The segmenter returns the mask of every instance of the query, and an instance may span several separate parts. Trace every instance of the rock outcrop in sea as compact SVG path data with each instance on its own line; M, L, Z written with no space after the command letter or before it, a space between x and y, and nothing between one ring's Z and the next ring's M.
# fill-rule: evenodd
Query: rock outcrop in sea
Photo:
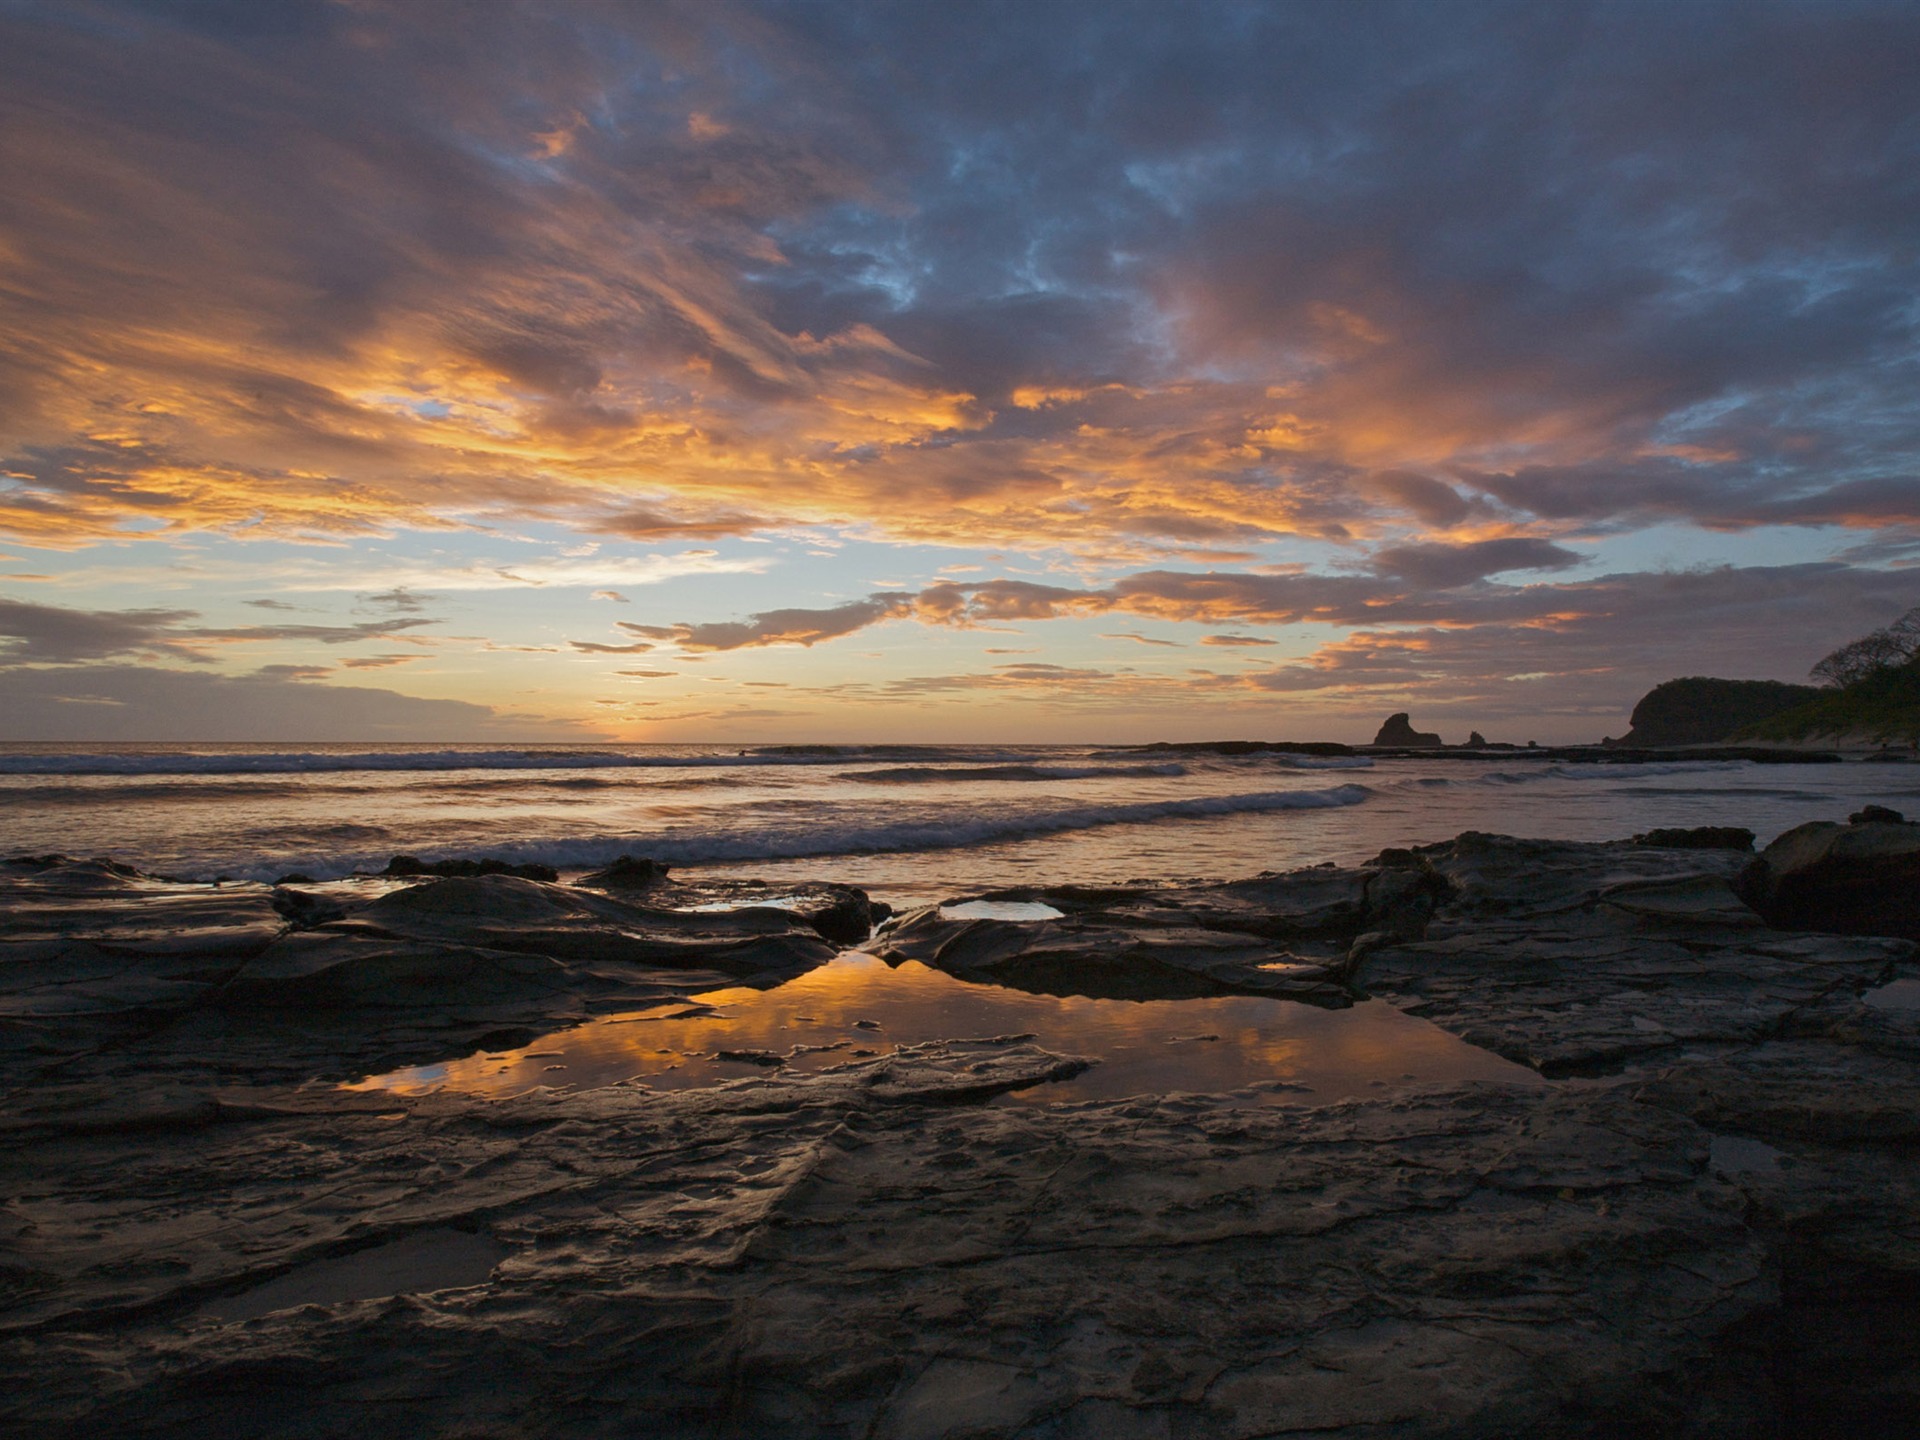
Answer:
M853 1058L814 1075L779 1069L704 1089L536 1089L510 1100L330 1087L383 1065L504 1050L588 1013L656 1007L722 985L774 985L831 954L860 892L834 886L706 890L633 865L577 886L492 874L302 886L186 885L54 856L0 867L0 1335L0 1415L15 1434L90 1435L1200 1436L1849 1436L1905 1433L1920 1373L1920 946L1888 935L1827 934L1811 896L1871 898L1910 873L1905 822L1874 814L1750 850L1745 832L1663 831L1604 845L1478 835L1229 884L1043 885L891 918L867 944L882 959L1061 994L1285 993L1328 1004L1383 1000L1535 1070L1535 1083L1403 1087L1383 1054L1378 1096L1323 1106L1274 1104L1272 1091L1156 1094L1063 1106L996 1104L1098 1063L1015 1036L965 1036Z
M1401 712L1390 716L1381 726L1372 743L1376 746L1397 747L1438 748L1444 744L1438 733L1414 731L1408 712Z

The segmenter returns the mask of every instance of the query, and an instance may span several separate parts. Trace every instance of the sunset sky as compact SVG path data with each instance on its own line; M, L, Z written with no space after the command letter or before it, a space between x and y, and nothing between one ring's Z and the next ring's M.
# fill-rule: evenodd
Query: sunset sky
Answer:
M1552 742L1619 734L1638 695L1677 674L1799 679L1825 651L1920 604L1920 8L1910 3L942 3L443 3L439 0L0 1L0 739L1136 740L1244 737L1366 739L1392 710L1444 735Z

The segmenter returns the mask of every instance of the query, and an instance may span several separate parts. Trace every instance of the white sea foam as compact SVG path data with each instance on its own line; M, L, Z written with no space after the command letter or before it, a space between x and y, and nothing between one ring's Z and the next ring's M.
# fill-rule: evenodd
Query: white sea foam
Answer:
M1487 771L1475 777L1484 784L1522 784L1548 780L1599 781L1611 782L1640 777L1697 773L1721 773L1754 767L1753 762L1742 760L1725 761L1699 761L1550 764L1528 771Z
M490 770L737 767L847 764L861 757L812 755L654 756L617 752L465 751L331 753L325 752L138 754L0 755L0 774L37 775L215 775Z
M1320 756L1284 753L1270 753L1258 757L1262 764L1300 770L1341 770L1374 768L1375 762L1370 756Z
M936 762L925 767L938 775L940 763L994 763L1018 767L1028 758L1013 752L971 751L937 754L880 746L872 747L809 747L804 750L666 755L607 749L396 750L351 752L313 751L256 752L230 751L109 752L57 754L40 751L0 753L0 775L45 776L161 776L306 774L365 772L518 771L589 769L655 769L844 766L909 757ZM1073 778L1066 772L1076 770L1087 776L1114 774L1182 774L1183 768L1093 765L1078 767L1031 767L1062 772L1040 778Z
M705 828L667 826L654 831L516 840L452 848L423 847L411 852L428 861L478 853L519 863L541 863L564 869L598 867L628 853L676 865L961 848L1098 827L1249 813L1341 807L1361 804L1372 793L1364 786L1348 784L1324 790L1275 791L1191 797L1158 801L1064 806L950 818L810 820L785 823L741 825L723 832ZM250 877L268 879L276 868L294 868L324 879L384 865L387 853L333 853L278 858L272 866L254 866Z
M1186 766L1176 763L1141 765L1085 765L1077 766L1029 764L982 766L923 766L853 771L841 778L868 783L895 784L1012 781L1053 781L1100 778L1180 777L1188 773Z

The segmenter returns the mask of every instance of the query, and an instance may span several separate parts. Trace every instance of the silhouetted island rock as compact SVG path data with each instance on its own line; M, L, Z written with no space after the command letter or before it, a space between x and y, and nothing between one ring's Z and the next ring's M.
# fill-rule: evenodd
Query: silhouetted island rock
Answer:
M1690 677L1663 682L1641 699L1632 711L1628 735L1602 743L1623 746L1667 746L1709 744L1725 741L1739 731L1805 704L1823 693L1819 688L1773 681L1730 680L1701 677Z
M1410 724L1410 715L1406 712L1400 712L1389 717L1383 724L1372 743L1376 746L1439 748L1444 744L1441 738L1437 733L1415 731Z

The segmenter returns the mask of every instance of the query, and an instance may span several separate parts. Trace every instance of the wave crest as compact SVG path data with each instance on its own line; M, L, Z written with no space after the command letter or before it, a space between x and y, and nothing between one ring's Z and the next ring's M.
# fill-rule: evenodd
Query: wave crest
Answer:
M805 821L747 827L725 832L668 828L653 832L484 843L486 855L521 863L539 862L563 869L599 867L629 853L677 865L962 848L1105 826L1238 814L1360 805L1373 793L1365 786L1350 784L1327 789L1247 793L1142 802L1079 805L952 819ZM384 864L385 855L336 855L301 863L298 868L317 875L338 876ZM429 861L476 853L472 843L456 849L423 847L412 852Z

